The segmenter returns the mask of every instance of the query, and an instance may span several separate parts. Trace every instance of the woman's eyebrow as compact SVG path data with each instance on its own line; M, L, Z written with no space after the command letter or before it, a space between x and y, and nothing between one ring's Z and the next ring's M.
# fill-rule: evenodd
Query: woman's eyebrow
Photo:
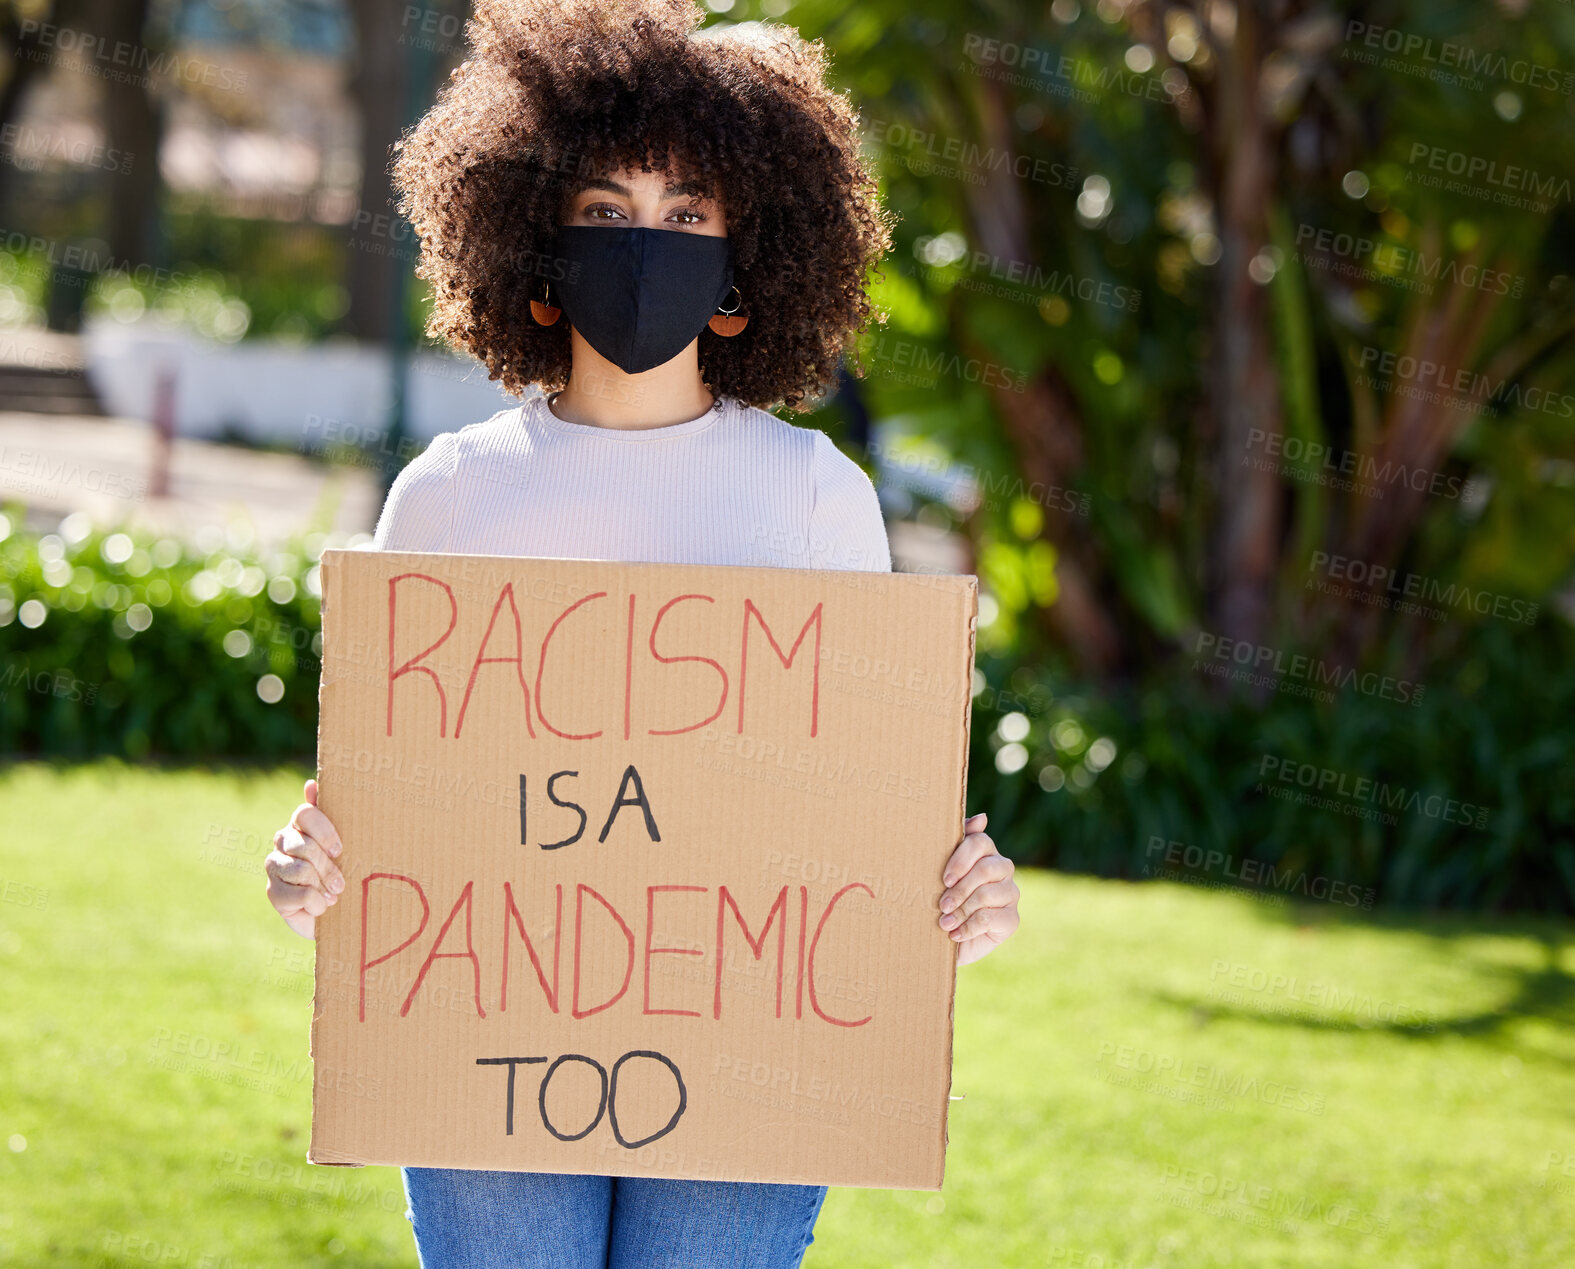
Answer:
M694 180L668 182L663 195L669 197L683 195L702 197L711 197L702 182ZM591 190L604 190L625 197L632 197L632 191L626 186L611 179L597 178L587 182L580 188L582 193Z

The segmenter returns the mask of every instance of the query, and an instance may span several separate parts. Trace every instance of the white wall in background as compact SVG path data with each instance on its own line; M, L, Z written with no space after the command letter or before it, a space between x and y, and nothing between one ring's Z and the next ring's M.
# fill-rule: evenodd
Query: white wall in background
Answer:
M117 416L152 419L156 378L164 366L174 371L176 433L186 437L215 438L230 430L256 442L282 442L293 448L327 435L375 443L386 427L390 388L389 358L385 349L351 342L330 342L303 346L261 339L228 344L204 339L189 332L161 330L149 320L132 324L101 318L85 322L82 332L85 371L107 412ZM474 361L423 351L411 355L406 404L408 433L422 441L483 419L517 402Z

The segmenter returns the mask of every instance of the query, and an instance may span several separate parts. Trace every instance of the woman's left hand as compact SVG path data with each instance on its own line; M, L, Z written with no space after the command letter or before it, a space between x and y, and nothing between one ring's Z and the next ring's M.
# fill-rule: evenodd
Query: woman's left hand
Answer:
M1013 878L1014 862L1000 854L991 838L983 831L987 817L982 812L964 821L965 837L948 860L943 873L943 883L948 887L940 898L940 924L959 945L958 965L980 960L1013 933L1019 926L1018 900L1020 892Z

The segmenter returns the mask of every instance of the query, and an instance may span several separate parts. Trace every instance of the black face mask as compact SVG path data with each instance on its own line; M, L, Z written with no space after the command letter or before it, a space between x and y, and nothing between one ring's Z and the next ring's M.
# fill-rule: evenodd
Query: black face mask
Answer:
M733 287L732 245L728 238L641 227L564 226L558 229L555 252L566 264L565 277L553 281L553 289L570 322L599 354L632 375L669 362L699 335Z

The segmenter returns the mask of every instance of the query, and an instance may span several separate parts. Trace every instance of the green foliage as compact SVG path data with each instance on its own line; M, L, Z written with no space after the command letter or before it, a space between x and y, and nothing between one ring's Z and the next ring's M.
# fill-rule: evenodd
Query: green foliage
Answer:
M860 104L888 203L900 216L886 292L901 329L933 355L954 346L1030 379L1026 391L954 372L916 383L878 362L866 386L872 415L901 420L914 448L936 446L977 474L985 496L966 524L982 586L981 667L970 805L991 809L995 834L1019 859L1131 878L1149 875L1151 837L1356 887L1398 904L1575 910L1575 674L1570 626L1554 611L1575 567L1575 256L1567 178L1575 161L1575 11L1568 5L1348 4L1286 11L1182 4L1073 2L1032 6L800 0L794 24L826 39ZM1222 431L1225 354L1260 337L1263 396L1301 452L1393 458L1470 495L1429 497L1412 510L1401 485L1348 492L1308 461L1280 465L1283 504L1226 541L1220 528L1242 494L1232 478L1248 456ZM1232 633L1220 596L1243 579L1244 543L1264 544L1258 639L1343 664L1403 666L1428 689L1415 709L1347 690L1328 703L1286 694L1228 696L1190 662L1200 632ZM1462 610L1434 623L1406 619L1381 588L1310 591L1313 560L1335 557L1544 609L1533 628ZM1347 786L1487 808L1482 828L1416 809L1374 822L1360 796L1317 806L1259 792L1265 755ZM1097 671L1070 672L1066 627L1096 609L1119 653ZM989 487L1032 467L1075 495L1047 497L1038 523ZM1265 172L1260 229L1231 200L1232 180ZM1243 279L1264 289L1260 330L1226 302ZM1249 95L1272 121L1256 134L1241 103ZM1254 39L1238 41L1250 12L1268 16Z
M7 325L40 325L44 323L50 287L50 267L43 252L13 249L0 250L0 323Z
M201 550L167 538L90 529L84 517L81 537L35 536L9 527L21 517L0 520L0 678L0 750L77 757L91 755L210 757L217 755L299 756L315 749L319 613L314 562L327 540L319 533L265 557L254 557L217 533Z
M1201 668L1124 692L1078 684L999 655L980 658L984 687L975 697L969 807L990 812L992 831L1004 852L1023 862L1134 879L1183 873L1205 884L1230 884L1248 860L1275 868L1246 887L1296 895L1333 889L1356 906L1575 911L1575 631L1560 615L1543 612L1528 630L1490 621L1458 630L1451 655L1421 676L1421 700L1414 706L1355 688L1335 689L1332 704L1279 691L1258 702L1244 693L1216 699ZM1405 680L1398 647L1388 673Z
M902 279L901 328L938 347L960 344L1012 371L1065 381L1064 410L1033 420L1039 432L1076 437L1079 465L1057 475L1092 502L1092 515L1067 526L1098 563L1100 592L1142 669L1153 669L1175 637L1205 617L1219 562L1212 524L1221 492L1216 375L1223 345L1244 333L1221 328L1220 210L1213 133L1188 111L1221 107L1220 58L1210 55L1191 6L1061 4L1029 7L869 4L884 20L879 41L855 40L847 7L809 0L793 7L794 24L858 53L845 75L860 98L888 201L901 217L887 274ZM1567 507L1572 435L1563 412L1525 408L1538 391L1558 402L1575 399L1568 205L1541 212L1431 182L1432 146L1548 174L1570 171L1573 103L1564 73L1527 83L1428 75L1423 57L1375 58L1359 33L1376 27L1469 54L1486 67L1566 68L1575 56L1575 20L1545 6L1508 19L1491 7L1348 4L1341 11L1273 24L1274 70L1263 81L1280 123L1269 235L1253 280L1270 288L1271 332L1286 436L1341 448L1357 447L1363 410L1381 410L1415 385L1395 376L1385 396L1362 385L1362 358L1407 351L1406 331L1454 306L1492 317L1455 365L1510 378L1519 392L1437 462L1449 475L1493 487L1492 519L1507 570L1534 559L1539 595L1568 575L1575 558ZM1023 440L1003 437L1003 412L1014 400L958 373L915 385L877 365L867 387L877 414L908 416L917 432L944 441L956 459L990 473L1020 470ZM1293 585L1312 549L1338 550L1339 532L1360 507L1288 472L1286 513L1294 526L1278 556ZM980 187L1004 147L1021 171L1075 171L1075 180L1017 179ZM988 499L969 529L981 541L1008 536L1009 502ZM1443 498L1423 516L1422 541L1457 509ZM1475 292L1451 280L1486 270L1496 281ZM1367 243L1360 260L1320 243ZM938 315L925 321L912 311L922 301Z
M165 218L169 259L175 262L166 274L151 270L101 274L89 301L89 309L132 321L147 311L202 336L226 342L258 336L310 341L331 335L348 308L349 296L341 281L347 249L343 230L309 221L296 223L225 216L201 205L190 208L174 207Z
M310 344L338 334L351 300L345 285L351 251L369 248L334 225L225 216L201 205L192 208L173 207L165 216L167 267L109 260L99 239L72 240L84 264L126 264L91 274L72 285L86 285L84 312L131 323L151 314L163 324L228 344L247 338L270 338ZM52 279L50 247L16 238L0 252L0 325L43 324L52 287L68 283ZM412 347L432 346L424 331L430 287L414 279L409 296L405 333ZM392 238L392 249L414 259L414 238Z

